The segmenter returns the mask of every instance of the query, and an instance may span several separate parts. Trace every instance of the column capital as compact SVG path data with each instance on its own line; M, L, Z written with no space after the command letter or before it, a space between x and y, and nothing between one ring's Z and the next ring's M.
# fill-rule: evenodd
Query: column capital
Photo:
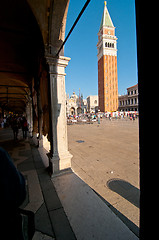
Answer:
M58 56L60 57L56 58L52 56L47 55L46 58L46 60L49 66L49 73L51 74L66 75L65 73L65 69L71 59L71 58L63 56Z
M47 55L45 56L48 64L51 65L58 65L56 64L61 65L62 65L66 67L68 64L68 63L71 59L71 58L63 56L61 56L57 57L59 58L55 57L49 55Z

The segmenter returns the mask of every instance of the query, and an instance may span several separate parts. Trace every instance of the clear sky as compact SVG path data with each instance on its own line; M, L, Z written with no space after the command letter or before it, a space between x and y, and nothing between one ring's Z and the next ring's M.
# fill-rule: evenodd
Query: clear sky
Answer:
M77 95L78 95L80 89L85 98L90 95L98 95L98 75L97 44L98 38L97 34L99 30L100 25L104 9L104 0L91 0L88 6L65 45L64 55L71 58L70 62L66 68L66 93L72 94L74 90ZM134 85L138 82L137 75L137 59L136 36L135 7L135 0L107 0L107 7L111 18L115 27L115 33L118 39L117 42L117 46L118 50L117 55L118 81L118 93L122 94L126 93L126 88ZM66 36L73 24L86 1L87 0L70 0L70 3L68 11L66 27Z

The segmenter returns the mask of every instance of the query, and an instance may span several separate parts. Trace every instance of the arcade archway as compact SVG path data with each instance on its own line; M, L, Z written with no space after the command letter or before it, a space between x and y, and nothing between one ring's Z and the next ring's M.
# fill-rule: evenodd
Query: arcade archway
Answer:
M38 2L29 0L13 0L15 1L6 0L1 3L0 14L0 31L1 35L0 42L0 106L2 112L7 111L26 113L30 124L33 137L38 138L38 142L42 141L43 136L47 136L48 143L50 151L50 157L53 167L53 172L57 172L63 169L71 166L70 160L72 155L68 153L67 138L66 111L65 90L65 69L70 59L63 56L64 50L62 49L57 57L56 55L64 39L67 12L68 8L69 0L53 0L55 1L39 0Z

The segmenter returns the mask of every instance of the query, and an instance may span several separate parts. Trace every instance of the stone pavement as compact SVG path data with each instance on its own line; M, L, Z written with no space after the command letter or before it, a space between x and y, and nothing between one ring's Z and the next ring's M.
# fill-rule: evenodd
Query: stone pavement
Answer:
M53 178L52 180L54 184L65 211L67 215L73 230L78 240L124 240L138 240L138 238L119 218L91 188L78 176L74 173L70 173Z
M94 190L101 198L136 235L139 236L139 198L140 194L139 187L139 133L138 120L132 121L128 119L115 119L111 121L108 119L102 119L100 126L97 123L80 125L76 124L68 126L69 151L73 155L72 162L72 167L76 174Z
M72 240L76 239L81 240L94 240L92 239L101 240L137 240L138 238L121 220L115 212L107 204L104 199L86 184L76 173L69 171L64 174L51 178L46 171L37 147L33 143L31 137L24 140L22 138L22 132L19 133L19 140L15 141L14 142L11 128L0 129L0 146L4 147L9 153L18 169L22 172L26 179L27 185L27 191L28 193L25 201L21 207L25 209L32 210L35 214L35 225L36 231L33 240L42 240L40 239L48 240L52 239L61 240Z
M72 240L76 239L62 205L60 201L50 177L46 171L42 161L41 157L37 148L30 137L23 141L21 129L19 132L18 140L16 141L13 140L13 134L11 128L7 128L5 129L0 129L0 146L7 150L12 158L16 166L22 173L25 177L27 185L27 196L24 202L21 207L22 208L33 211L35 214L35 227L36 231L33 240L49 240L53 239L60 240Z

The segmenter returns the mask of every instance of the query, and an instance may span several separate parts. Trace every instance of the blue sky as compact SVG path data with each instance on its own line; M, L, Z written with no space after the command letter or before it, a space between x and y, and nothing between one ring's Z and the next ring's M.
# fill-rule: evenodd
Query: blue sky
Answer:
M74 90L78 95L80 89L85 98L90 95L98 95L98 75L97 44L98 38L97 34L99 30L104 8L104 0L91 0L91 1L65 45L64 55L71 58L71 59L66 69L66 91L70 96ZM135 0L107 0L107 7L114 25L116 27L115 32L118 39L117 44L118 51L117 56L118 80L118 93L122 94L126 93L126 88L134 85L138 82L137 75L137 60L136 37L135 12ZM66 27L66 36L73 24L86 1L87 0L70 0L70 3L68 11Z

